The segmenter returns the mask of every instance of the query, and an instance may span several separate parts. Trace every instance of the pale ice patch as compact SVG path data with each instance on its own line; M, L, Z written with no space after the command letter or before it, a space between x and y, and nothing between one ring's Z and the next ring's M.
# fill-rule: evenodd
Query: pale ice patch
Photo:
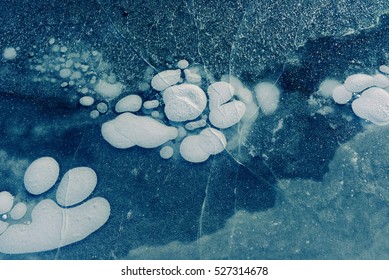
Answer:
M0 221L0 236L8 227L9 225L10 224L1 220Z
M185 69L184 71L186 82L192 84L200 84L202 79L201 75L200 75L193 70L189 69Z
M183 158L187 161L194 163L199 163L204 162L209 158L210 154L206 152L202 149L201 144L202 139L197 135L192 135L183 139L183 140L180 145L180 153Z
M145 102L144 101L143 106L144 108L149 110L150 109L154 109L158 107L159 107L160 104L158 100L149 100Z
M280 91L276 85L272 83L266 82L261 82L256 85L254 90L257 98L258 104L262 112L266 115L270 115L274 113L278 107L278 105L280 97Z
M342 83L337 80L328 78L322 82L320 83L318 93L323 97L327 98L331 98L336 87L340 86L341 84Z

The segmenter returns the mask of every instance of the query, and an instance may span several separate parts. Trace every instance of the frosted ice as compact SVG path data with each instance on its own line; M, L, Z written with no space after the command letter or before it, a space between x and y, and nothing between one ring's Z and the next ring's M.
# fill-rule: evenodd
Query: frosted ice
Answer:
M0 221L0 236L8 227L9 223L5 222L1 220Z
M64 68L65 69L61 69L59 72L60 77L64 79L70 77L72 73L70 69Z
M191 71L190 69L185 69L184 72L186 81L189 83L193 84L197 84L201 83L201 79L202 79L200 75Z
M389 86L389 79L386 75L382 74L376 74L373 76L373 80L374 86L385 88Z
M341 85L341 84L338 80L332 79L326 79L319 85L319 89L318 91L320 95L326 98L328 98L332 97L334 91L337 86Z
M389 75L389 66L383 65L382 64L379 68L379 69L381 72Z
M276 110L277 109L280 97L280 91L276 85L272 83L266 82L261 82L255 86L255 92L258 103L259 106L261 110L265 115L269 115L273 114Z

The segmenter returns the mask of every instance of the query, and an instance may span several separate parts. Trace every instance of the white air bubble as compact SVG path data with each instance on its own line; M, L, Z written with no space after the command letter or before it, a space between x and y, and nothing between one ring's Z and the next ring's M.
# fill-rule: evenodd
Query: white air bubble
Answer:
M22 218L23 218L27 211L27 207L25 203L20 202L16 204L11 211L10 215L13 220L18 220Z
M3 52L3 58L7 60L12 60L16 58L17 54L16 49L12 47L7 47L9 48L5 48Z
M50 189L54 185L58 178L59 174L59 166L56 160L50 157L42 157L32 162L25 172L24 179L24 183L26 190L32 194L37 195L41 194Z
M0 215L8 212L12 209L14 198L11 193L10 193L6 191L2 191L1 193L0 191Z
M116 103L115 107L115 111L118 113L127 112L125 111L131 112L135 112L139 111L142 105L142 100L140 96L138 95L129 95L121 99Z
M173 156L174 152L173 148L170 146L166 146L162 147L159 153L162 158L165 159L169 159Z

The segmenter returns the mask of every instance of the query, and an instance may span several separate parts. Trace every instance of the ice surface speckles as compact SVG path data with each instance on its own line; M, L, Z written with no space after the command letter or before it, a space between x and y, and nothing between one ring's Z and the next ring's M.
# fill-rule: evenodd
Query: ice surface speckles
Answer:
M2 191L1 193L0 191L0 215L8 212L11 210L14 202L14 198L11 193L10 193L6 191Z
M168 88L162 93L165 106L165 113L168 119L172 121L178 122L182 122L195 119L205 110L207 102L206 96L203 90L199 87L195 85L189 84L180 84Z
M30 164L25 173L24 178L24 183L26 190L30 193L34 195L38 195L43 193L50 189L54 185L58 178L59 174L59 166L56 160L50 157L43 157L36 160Z
M56 197L58 204L65 206L71 206L76 204L86 199L92 193L95 188L97 184L97 176L93 169L86 167L77 167L79 168L74 168L66 172L61 181L59 185L57 190Z
M280 91L276 85L272 83L266 82L261 82L255 86L255 93L257 98L258 104L261 110L265 115L269 115L273 114L276 110L277 109L280 97Z
M166 70L159 73L152 78L151 83L152 88L158 91L162 91L173 85L177 84L180 81L181 77L181 70L177 69L178 70Z
M103 60L102 54L95 50L75 50L68 46L62 44L60 39L51 38L48 45L50 49L34 55L30 60L32 64L29 68L39 72L37 76L33 78L33 81L38 82L48 81L54 84L58 83L64 93L86 94L98 101L109 101L119 96L122 92L124 88L124 84L120 82L117 76L112 72L111 65ZM94 113L92 117L96 117Z
M114 119L103 124L101 131L104 139L113 146L117 148L129 148L133 146L139 146L145 148L154 148L159 146L170 140L175 139L178 135L178 131L176 127L167 126L152 118L147 116L137 116L131 113L123 113Z
M8 47L4 49L3 54L3 58L7 60L12 60L16 58L17 54L16 49L12 47Z
M92 192L96 185L97 177L94 171L87 167L80 167L69 170L65 175L60 184L57 194L57 198L62 205L69 206L82 202L80 205L70 208L63 208L57 205L54 200L50 199L41 200L31 211L31 221L11 224L1 221L0 226L0 253L13 254L21 254L45 251L55 249L80 241L88 236L105 224L109 217L110 213L110 206L107 200L101 197L93 198L87 201L83 202ZM11 211L11 219L18 220L24 217L28 208L26 204L19 202ZM46 170L39 168L42 177L46 174Z
M360 97L352 102L352 108L355 114L359 117L368 120L377 125L385 125L389 124L389 93L383 89L375 87L372 87L363 92Z

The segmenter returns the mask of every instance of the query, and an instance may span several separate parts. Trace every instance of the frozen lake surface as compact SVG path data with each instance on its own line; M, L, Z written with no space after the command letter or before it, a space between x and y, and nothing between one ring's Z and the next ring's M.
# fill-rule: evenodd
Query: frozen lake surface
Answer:
M0 133L0 259L336 259L389 259L389 4L388 0L354 1L307 0L245 1L139 1L104 0L68 1L25 1L3 0L0 6Z

